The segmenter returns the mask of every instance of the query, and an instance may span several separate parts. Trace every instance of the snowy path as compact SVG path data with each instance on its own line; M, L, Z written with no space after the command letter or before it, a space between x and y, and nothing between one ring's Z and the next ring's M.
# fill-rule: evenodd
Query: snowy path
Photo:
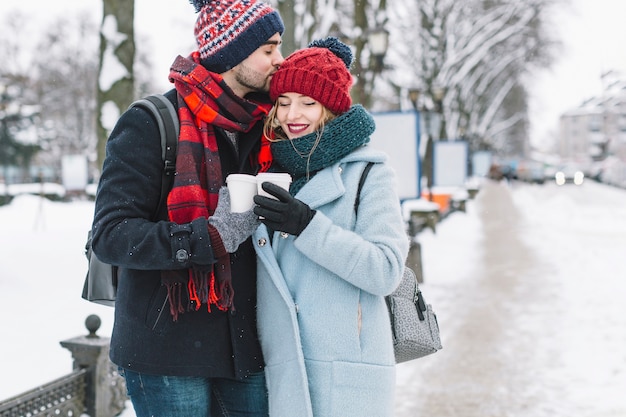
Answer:
M626 192L601 189L591 182L582 189L559 189L549 184L544 187L512 186L488 184L470 205L468 216L458 212L441 224L436 235L426 234L422 239L425 275L424 290L438 313L445 349L430 357L399 366L396 416L529 417L605 417L626 415L626 313L624 276L626 240L625 218ZM449 251L450 261L442 265L441 258L429 260L428 250L438 253ZM462 226L470 235L458 236L455 223L469 221L473 224Z

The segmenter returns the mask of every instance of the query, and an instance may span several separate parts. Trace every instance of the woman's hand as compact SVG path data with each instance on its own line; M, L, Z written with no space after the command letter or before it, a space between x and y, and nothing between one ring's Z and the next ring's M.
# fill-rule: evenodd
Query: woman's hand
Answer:
M262 186L263 190L276 197L275 199L264 196L258 195L254 197L255 206L254 213L260 216L262 222L269 228L273 230L284 232L297 236L305 229L317 211L311 209L308 205L290 195L288 191L279 186L269 182L263 182Z

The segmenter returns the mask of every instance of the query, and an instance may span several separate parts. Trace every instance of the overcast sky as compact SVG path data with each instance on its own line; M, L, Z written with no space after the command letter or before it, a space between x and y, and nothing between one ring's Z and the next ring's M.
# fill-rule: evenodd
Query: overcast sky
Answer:
M533 140L544 142L546 137L557 132L559 114L577 106L584 100L600 93L602 89L600 75L608 70L621 71L626 75L626 24L624 20L626 16L626 0L572 0L572 7L560 7L555 13L552 28L562 39L564 46L554 67L536 77L532 94L531 119L533 123Z
M626 22L626 0L571 0L571 7L562 5L555 10L550 28L563 40L564 46L552 70L532 75L531 108L531 120L533 127L531 140L536 144L548 143L557 133L559 114L579 105L583 100L601 92L600 73L609 70L626 71ZM177 54L185 55L194 47L193 30L196 15L193 6L184 0L136 0L136 33L139 42L148 39L150 50L154 50L155 74L156 81L161 80L163 89L168 88L167 75L171 63ZM101 0L30 0L23 2L0 1L0 14L16 8L29 14L33 21L45 23L51 16L77 10L91 10L101 16Z

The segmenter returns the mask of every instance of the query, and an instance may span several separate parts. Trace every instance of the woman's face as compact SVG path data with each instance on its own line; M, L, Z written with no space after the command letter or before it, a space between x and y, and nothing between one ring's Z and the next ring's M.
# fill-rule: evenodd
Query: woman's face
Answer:
M323 115L323 106L317 101L307 96L297 93L283 93L277 100L276 117L281 127L289 139L293 139L299 137L315 132L320 125Z

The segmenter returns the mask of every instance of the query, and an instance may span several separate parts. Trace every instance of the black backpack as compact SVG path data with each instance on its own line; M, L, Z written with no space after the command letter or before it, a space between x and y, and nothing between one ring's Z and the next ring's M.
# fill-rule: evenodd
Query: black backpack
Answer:
M175 171L175 167L179 128L179 122L176 108L164 95L154 94L138 100L132 103L128 108L139 107L145 109L152 114L158 125L162 150L163 168L159 204L152 217L157 216L166 200L169 191L172 185ZM117 266L107 264L100 261L92 251L91 244L92 233L89 229L87 241L85 245L85 253L88 260L88 269L82 292L82 298L89 301L110 306L114 306L116 296L118 279Z

